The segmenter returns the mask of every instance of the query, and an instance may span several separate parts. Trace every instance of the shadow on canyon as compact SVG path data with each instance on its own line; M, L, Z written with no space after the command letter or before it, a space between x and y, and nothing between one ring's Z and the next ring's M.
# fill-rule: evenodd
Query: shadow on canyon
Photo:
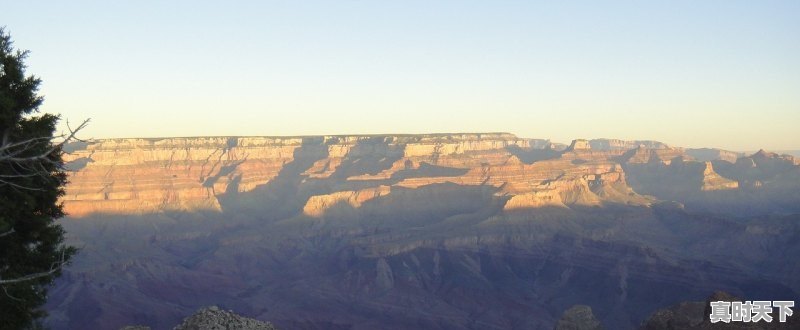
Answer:
M559 158L564 151L559 151L548 147L544 148L522 148L516 145L510 145L505 148L508 152L515 156L521 161L526 164L532 164L536 162L541 161Z
M702 163L691 163L687 165L671 166L664 166L654 162L643 164L627 164L623 165L629 184L637 193L654 196L661 200L681 202L689 210L700 213L723 215L730 217L749 217L773 214L793 214L800 213L800 191L796 186L796 182L800 182L800 172L794 170L765 174L761 172L736 172L730 169L735 165L722 161L711 163L721 174L711 180L728 182L724 184L735 184L738 189L704 189L703 184L708 181L703 176ZM765 186L761 186L763 178L767 178Z
M707 200L698 200L696 209L673 202L656 202L649 207L606 202L600 205L503 209L509 197L492 185L464 185L448 182L409 187L395 185L406 179L461 176L469 170L438 165L435 156L427 162L399 164L406 146L381 135L358 141L338 164L330 164L329 145L323 138L306 138L272 180L251 189L240 189L242 178L235 170L242 162L223 163L217 175L203 179L209 189L224 175L231 179L224 194L219 195L220 212L166 212L138 215L97 214L62 220L70 243L82 248L50 293L48 324L55 329L84 328L112 329L131 324L143 324L164 330L201 307L215 305L289 329L446 329L483 328L551 329L565 309L577 304L589 305L609 329L635 329L652 311L683 301L701 300L718 289L755 300L796 300L800 295L800 212L765 214L754 207L734 217L708 206L708 200L728 201L746 198L729 192L702 191L695 180L683 184L670 179L670 169L654 171L642 164L624 168L636 191L662 197L707 194ZM558 151L508 148L509 152L528 164L558 157ZM369 199L332 198L313 215L303 210L313 197L367 191ZM656 173L659 180L675 183L672 191L646 180L645 170ZM784 201L772 195L763 198Z
M465 174L469 169L451 168L423 163L417 168L411 168L408 163L405 168L393 173L388 179L351 179L363 175L375 175L392 167L395 162L403 157L404 145L393 145L389 137L377 136L367 139L359 140L328 178L310 178L306 173L316 163L328 158L328 145L336 142L333 139L325 143L322 138L304 138L301 146L294 151L294 160L284 165L276 177L266 183L246 192L239 192L240 176L236 176L225 192L219 199L223 212L248 215L267 221L273 221L299 215L311 196L330 194L342 191L354 191L392 185L409 178L421 177L456 176ZM324 164L322 171L326 170L331 164Z
M238 214L177 212L136 216L97 215L63 221L71 242L83 248L49 296L50 324L55 328L113 328L128 324L146 324L158 329L169 326L202 306L216 305L287 328L539 328L550 329L563 311L576 303L589 305L606 325L618 329L632 328L657 309L685 300L700 300L719 289L755 299L797 300L800 287L797 265L800 254L798 216L775 216L737 220L692 214L671 204L650 208L615 205L604 207L543 208L502 212L503 199L487 188L445 184L413 189L398 189L356 207L340 203L318 218L297 214L279 221Z

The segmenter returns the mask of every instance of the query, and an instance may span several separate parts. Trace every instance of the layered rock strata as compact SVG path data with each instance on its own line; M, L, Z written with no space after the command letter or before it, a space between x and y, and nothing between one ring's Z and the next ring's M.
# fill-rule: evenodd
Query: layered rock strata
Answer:
M330 207L343 203L355 208L375 197L385 196L400 188L412 189L437 184L492 187L495 195L507 198L506 210L547 206L596 205L607 203L649 205L654 199L638 193L674 200L681 194L760 187L774 177L798 169L794 158L763 152L731 162L729 152L704 152L702 161L695 160L688 151L652 141L576 140L563 150L547 140L525 139L506 133L458 134L289 137L217 137L142 139L111 139L70 146L69 167L73 169L63 201L68 214L78 217L93 213L136 214L169 211L221 211L227 207L243 207L260 199L277 200L282 195L298 196L298 206L286 207L287 216L299 212L318 218ZM633 190L628 184L626 174L634 176ZM240 194L249 194L251 200L232 198Z

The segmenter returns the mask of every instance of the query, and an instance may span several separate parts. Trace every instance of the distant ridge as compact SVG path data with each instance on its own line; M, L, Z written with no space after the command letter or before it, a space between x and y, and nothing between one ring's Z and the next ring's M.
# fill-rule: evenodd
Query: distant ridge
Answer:
M144 324L160 329L170 327L203 306L217 304L286 329L305 328L471 328L478 324L487 328L545 328L602 322L610 329L632 329L656 309L722 289L739 295L757 279L764 296L793 300L800 288L796 266L799 257L800 167L795 158L765 151L744 155L718 149L686 149L652 141L593 140L577 139L566 145L504 133L283 137L219 137L99 140L79 145L66 157L72 170L62 200L69 217L62 220L67 231L85 247L50 294L49 323L55 330L81 328L114 329L127 324ZM560 318L574 304L593 307L576 309Z

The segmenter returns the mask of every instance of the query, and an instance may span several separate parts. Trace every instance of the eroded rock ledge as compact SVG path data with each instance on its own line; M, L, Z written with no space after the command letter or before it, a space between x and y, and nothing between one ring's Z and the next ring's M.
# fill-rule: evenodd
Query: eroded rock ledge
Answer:
M789 171L790 183L798 180L796 160L789 156L761 152L733 161L731 152L673 148L657 141L575 140L568 147L545 140L520 138L508 133L448 134L280 137L199 137L152 139L109 139L71 145L67 159L73 171L63 199L67 213L75 217L96 213L135 214L169 211L219 211L288 195L299 205L280 205L287 217L299 213L318 218L334 205L345 204L355 208L374 198L387 196L399 189L410 189L439 184L490 187L496 196L506 199L505 211L546 206L597 205L612 203L648 206L658 199L675 199L705 192L763 188L772 184L785 185L787 181L775 177ZM245 194L253 198L233 198Z

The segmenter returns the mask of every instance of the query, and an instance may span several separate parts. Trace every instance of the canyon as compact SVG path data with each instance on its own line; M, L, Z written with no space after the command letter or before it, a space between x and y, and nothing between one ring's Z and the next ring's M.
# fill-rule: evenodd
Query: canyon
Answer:
M71 243L82 250L50 292L48 325L56 329L77 328L114 329L130 323L165 329L203 306L215 305L289 329L491 328L552 329L564 311L575 305L587 305L604 325L620 329L635 328L654 311L681 301L700 300L719 290L753 298L796 300L800 291L800 159L762 150L749 155L725 150L680 148L655 141L628 141L609 139L575 140L568 144L518 137L508 133L278 137L198 137L151 139L107 139L69 144L65 149L70 176L62 201L68 217L61 220Z

